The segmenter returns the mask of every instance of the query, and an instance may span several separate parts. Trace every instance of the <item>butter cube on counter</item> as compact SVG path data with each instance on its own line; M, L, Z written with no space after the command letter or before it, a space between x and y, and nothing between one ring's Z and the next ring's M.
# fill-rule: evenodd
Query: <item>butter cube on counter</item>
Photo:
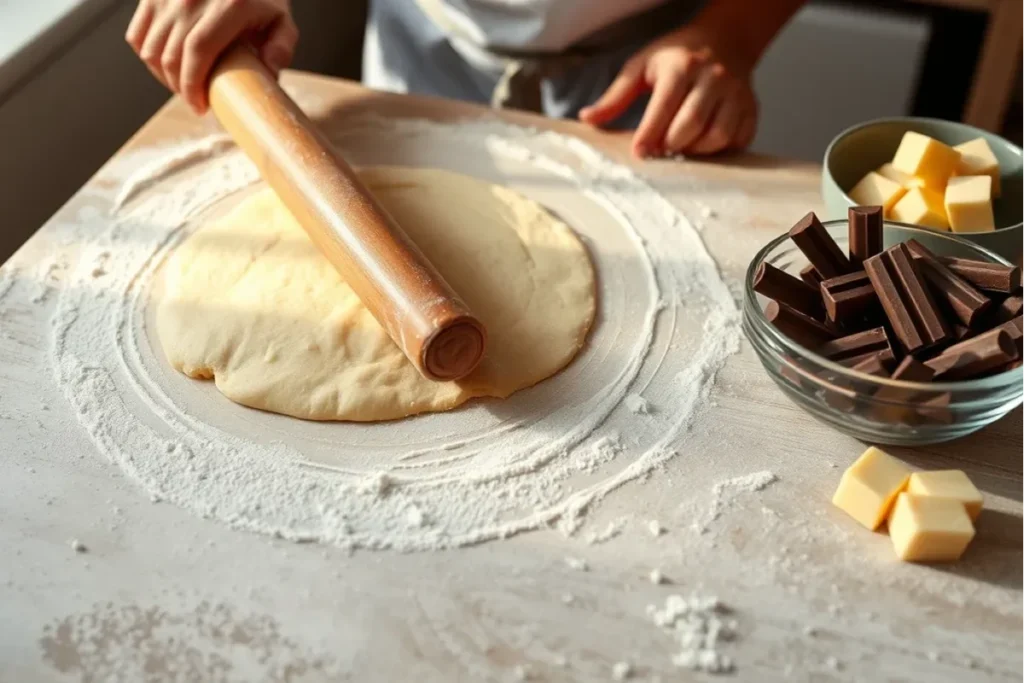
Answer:
M924 185L936 191L943 191L948 180L956 170L961 158L960 152L932 138L913 131L908 131L904 135L892 161L892 166L898 171L921 179Z
M897 554L903 561L922 562L954 561L960 557L974 536L975 531L964 505L955 499L921 496L904 492L899 494L888 521L888 530Z
M892 208L888 215L892 220L948 231L950 227L946 211L943 194L927 187L915 187L908 190Z
M845 471L832 500L833 504L840 508L861 524L871 530L877 529L886 518L897 495L905 488L912 471L902 463L884 452L874 447L870 447Z
M955 172L956 176L970 176L987 175L992 178L992 184L991 195L995 198L1001 195L1000 170L998 161L993 151L984 138L980 137L953 147L960 152L961 157Z
M945 194L944 206L950 227L955 232L983 232L995 230L994 217L991 201L992 180L990 176L979 175L977 176L958 176L950 179Z
M899 184L905 188L917 187L923 185L923 181L919 178L907 174L895 169L891 163L885 163L874 172L880 175Z
M972 521L976 520L982 509L983 503L982 495L962 470L943 470L939 471L916 472L911 475L907 485L906 492L917 497L925 497L949 499L956 501L963 505L969 517Z
M889 212L896 203L907 191L903 185L876 172L868 172L848 194L859 206L882 206L885 213Z

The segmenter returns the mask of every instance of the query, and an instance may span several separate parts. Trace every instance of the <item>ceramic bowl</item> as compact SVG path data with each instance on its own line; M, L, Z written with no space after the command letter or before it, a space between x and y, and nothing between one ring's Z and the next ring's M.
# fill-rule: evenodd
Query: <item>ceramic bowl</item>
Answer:
M766 371L792 401L820 420L845 433L870 443L914 446L948 441L970 434L1000 418L1020 404L1024 395L1021 367L983 378L954 382L919 383L877 378L832 362L784 336L769 323L764 313L768 300L753 291L754 275L760 263L766 262L795 276L809 262L785 233L768 244L753 258L745 278L743 313L743 329ZM885 223L884 247L914 238L937 254L1007 263L996 255L955 235L893 223ZM823 224L844 253L848 246L848 222L844 219ZM932 398L942 399L938 408L923 409L921 403Z
M828 219L842 219L847 217L848 208L856 204L846 193L868 172L891 160L905 132L916 131L950 145L955 145L980 137L984 137L1000 162L1002 193L993 203L997 231L985 233L962 233L958 236L986 248L1015 263L1021 263L1023 229L1022 224L1022 149L994 134L965 124L937 119L906 117L874 120L856 125L840 133L830 144L825 153L822 172L822 193Z

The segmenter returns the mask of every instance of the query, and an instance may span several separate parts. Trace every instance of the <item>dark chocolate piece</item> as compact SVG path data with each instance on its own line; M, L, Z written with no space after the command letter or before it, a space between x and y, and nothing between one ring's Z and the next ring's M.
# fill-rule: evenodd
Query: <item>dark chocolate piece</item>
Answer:
M875 256L868 258L863 264L896 336L907 353L911 353L943 343L950 338L951 333L925 283L916 263L905 245L898 244Z
M815 266L809 264L799 271L800 277L803 281L817 290L820 286L822 279L820 275L814 267Z
M887 368L887 364L884 359L884 353L875 353L853 366L852 370L877 377L887 378L890 376Z
M857 267L866 259L882 252L883 225L883 208L879 206L855 206L848 209L849 261L853 267Z
M935 377L935 371L931 368L910 356L906 356L899 364L890 376L891 379L912 382L929 382Z
M976 327L993 304L992 300L977 290L967 281L954 273L941 263L933 253L920 243L913 239L906 242L907 249L911 252L922 274L937 298L948 306L962 323L970 327Z
M910 356L906 356L891 374L890 379L908 382L918 382L923 383L931 381L935 375L934 370ZM921 392L900 387L882 387L875 394L876 400L893 404L914 402L922 396Z
M764 296L775 300L807 315L818 319L822 318L823 306L819 291L782 270L768 263L762 262L758 266L753 279L753 289Z
M1020 295L1009 297L1002 301L996 309L995 316L998 321L1003 322L1011 320L1021 315L1024 308L1024 300Z
M922 401L916 407L916 411L911 415L913 423L927 423L952 424L955 418L952 412L949 408L951 401L951 396L947 391Z
M1009 294L1015 293L1021 286L1021 272L1019 267L989 262L952 257L938 256L938 260L958 276L966 280L978 289L988 291Z
M1024 349L1022 349L1022 343L1024 343L1024 317L1018 315L1017 317L1000 325L993 329L1003 330L1009 335L1016 348L1018 357L1024 356Z
M768 321L784 335L805 348L812 349L835 336L832 332L820 322L784 304L771 300L766 307L765 314Z
M822 281L820 288L828 321L841 324L865 312L878 302L877 296L867 275L863 270Z
M884 328L879 327L864 332L860 332L827 342L818 347L815 352L833 361L851 368L873 356L877 356L882 363L891 364L894 360L894 355Z
M1003 329L994 329L952 346L935 358L926 362L927 366L934 370L938 381L952 381L974 378L988 371L1008 364L1017 358L1017 351L1009 334Z
M790 237L823 279L827 279L848 273L853 270L848 259L843 253L812 211L799 221L789 232Z

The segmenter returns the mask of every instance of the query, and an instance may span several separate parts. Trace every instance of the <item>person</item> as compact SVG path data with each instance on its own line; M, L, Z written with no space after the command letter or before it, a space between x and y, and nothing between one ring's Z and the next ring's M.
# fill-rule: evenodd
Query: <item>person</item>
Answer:
M755 136L758 110L751 82L753 70L771 40L806 0L371 0L364 44L363 80L367 86L390 91L434 95L534 110L552 116L577 118L590 125L632 130L632 151L640 157L682 153L704 155L745 148ZM140 0L126 33L126 40L158 79L202 114L207 108L206 82L218 56L237 40L247 40L275 74L290 64L299 36L288 0Z

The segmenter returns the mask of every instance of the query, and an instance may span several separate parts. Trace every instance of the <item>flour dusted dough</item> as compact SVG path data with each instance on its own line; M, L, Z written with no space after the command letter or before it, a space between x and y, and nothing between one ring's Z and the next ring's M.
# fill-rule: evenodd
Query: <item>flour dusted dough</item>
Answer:
M171 365L193 378L212 378L227 398L248 406L308 419L368 421L393 419L424 412L448 410L475 396L504 397L553 375L572 359L583 343L595 312L594 273L586 251L572 231L534 202L508 189L446 171L390 167L363 169L360 177L488 328L488 352L476 372L461 382L436 383L426 380L412 366L269 188L246 198L226 216L203 226L182 243L167 263L164 293L157 312L157 332Z

